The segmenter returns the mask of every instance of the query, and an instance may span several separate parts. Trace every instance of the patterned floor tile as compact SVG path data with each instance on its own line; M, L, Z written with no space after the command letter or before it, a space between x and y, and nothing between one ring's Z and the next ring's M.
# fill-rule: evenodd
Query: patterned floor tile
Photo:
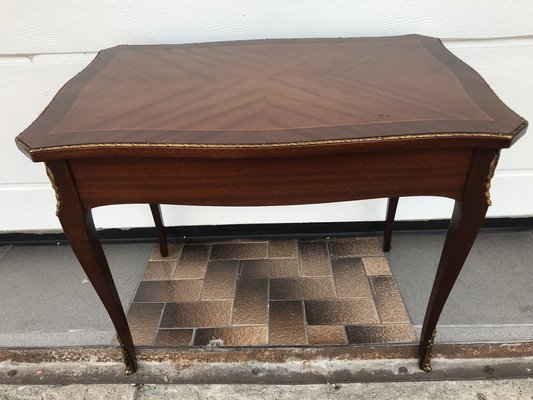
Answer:
M364 257L362 259L366 273L369 277L372 276L392 276L390 269L387 259L384 257Z
M208 263L207 270L205 275L201 297L202 300L225 299L234 299L236 281L237 277L239 264L238 260L213 260Z
M150 261L176 261L180 257L183 246L183 243L179 242L168 242L168 256L166 257L161 256L159 246L155 246L150 255L149 258Z
M161 319L160 328L204 327L222 327L229 326L231 318L231 301L201 301L203 302L181 303L167 303Z
M344 258L342 259L332 260L332 266L334 279L337 292L339 298L364 297L372 298L372 296L369 283L368 278L360 258Z
M134 298L134 302L167 302L190 301L194 301L199 299L202 284L202 280L181 280L173 281L166 280L162 281L142 281L139 286L136 294Z
M163 347L175 347L190 346L192 343L193 333L193 329L159 329L155 341L155 345Z
M270 281L270 300L288 300L317 299L332 299L336 298L336 293L334 284L332 278L315 278L304 277L300 278L272 279Z
M344 324L350 325L355 324L375 324L379 322L373 299L359 298L355 299L321 300L319 301L305 300L305 307L307 319L307 323L311 325L321 325Z
M241 269L240 278L243 279L250 278L257 279L261 278L265 279L274 278L295 277L299 277L299 264L298 259L290 258L286 259L280 258L278 259L248 260L241 262Z
M307 329L309 344L312 345L343 345L348 343L345 329L345 325L308 325Z
M198 244L185 244L183 248L181 255L177 263L174 274L173 279L201 279L204 277L208 261L209 260L210 246Z
M132 303L129 309L127 316L134 344L139 345L145 345L149 346L152 345L157 331L160 315L163 308L163 303Z
M380 318L382 323L410 323L409 318L405 307L393 278L389 277L370 277L371 284Z
M255 259L266 258L268 253L268 242L249 242L247 243L239 243L217 244L213 244L211 254L211 259L238 259L242 260L247 259Z
M379 240L376 238L341 238L337 239L332 239L327 242L330 250L331 255L333 258L344 257L357 257L380 256L384 256Z
M383 324L379 325L353 326L346 326L346 331L349 343L352 344L375 343L393 343L416 342L416 334L414 328L411 324Z
M233 313L233 325L268 324L268 306L269 298L268 291L269 281L266 279L242 279L237 281L236 293L235 295Z
M226 346L239 346L262 345L268 345L268 330L267 326L243 326L241 327L213 328L207 328L197 329L194 341L194 345L200 345L205 346L214 341L220 341L217 345Z
M149 261L147 266L144 272L143 279L146 280L168 280L172 279L173 273L176 266L176 261Z
M376 238L344 238L323 240L233 240L191 244L169 243L169 258L162 258L155 245L127 316L136 345L168 347L209 346L288 346L303 345L316 346L411 342L415 340L415 334L386 259Z
M298 257L298 248L296 240L270 240L269 243L268 258L293 258Z
M302 301L276 301L270 303L270 312L269 321L270 329L269 344L274 345L302 345L307 344L307 339L305 330L305 316Z
M325 241L320 241L308 242L299 242L300 266L302 276L331 276L332 272L330 263L330 259L327 246Z

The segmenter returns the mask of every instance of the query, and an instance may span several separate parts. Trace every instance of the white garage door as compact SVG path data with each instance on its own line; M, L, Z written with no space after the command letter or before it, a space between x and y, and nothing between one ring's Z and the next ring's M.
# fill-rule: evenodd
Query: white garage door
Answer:
M42 164L33 164L19 152L14 143L14 137L34 120L61 86L91 61L99 49L121 44L157 44L264 38L377 36L416 33L443 38L449 49L480 72L504 102L529 121L533 120L533 2L529 0L503 2L495 0L449 1L413 0L340 1L326 0L236 0L230 1L162 0L147 2L136 0L109 1L105 0L79 1L64 0L38 1L0 0L0 231L41 230L60 228L54 213L55 200ZM320 205L262 208L230 208L170 206L163 208L167 225L184 225L381 220L384 214L385 200L373 200ZM511 150L504 150L492 186L493 205L489 210L488 217L533 216L533 132L529 132ZM97 227L152 226L148 206L107 206L94 211ZM449 218L452 207L452 200L434 198L410 198L401 200L397 219L409 220Z

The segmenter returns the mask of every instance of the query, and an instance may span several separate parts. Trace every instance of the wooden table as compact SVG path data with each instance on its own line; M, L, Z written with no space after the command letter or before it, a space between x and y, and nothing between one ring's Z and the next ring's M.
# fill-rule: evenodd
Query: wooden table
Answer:
M44 162L57 198L57 215L77 257L111 317L121 342L128 373L136 370L135 353L129 327L92 220L91 209L98 206L127 203L150 203L158 228L163 254L165 241L158 204L237 206L262 206L319 203L387 197L389 202L384 248L390 247L390 232L399 196L444 196L455 200L455 207L425 317L420 344L420 367L429 372L436 322L480 228L490 201L489 188L501 148L508 148L525 132L527 122L504 105L478 74L449 52L437 39L415 35L397 37L340 39L272 40L161 46L120 46L101 51L91 64L64 86L43 113L16 139L18 147L35 162Z

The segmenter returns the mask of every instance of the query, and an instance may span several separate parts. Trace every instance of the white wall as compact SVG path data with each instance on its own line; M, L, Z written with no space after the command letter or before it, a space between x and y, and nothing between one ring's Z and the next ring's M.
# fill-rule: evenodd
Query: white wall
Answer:
M260 38L377 36L416 33L441 37L448 48L481 73L503 101L528 120L533 121L533 2L529 0L506 2L494 0L447 0L380 0L363 2L324 0L259 1L245 0L222 1L214 0L159 0L150 2L97 0L87 1L59 0L41 1L0 0L0 231L59 229L59 224L54 214L55 199L41 164L33 164L15 148L14 137L32 122L64 83L89 63L99 49L120 44L176 43ZM164 212L167 224L174 225L287 222L378 220L383 219L385 200L373 200L309 206L258 208L233 208L166 206ZM533 216L533 206L533 132L530 132L510 150L504 150L492 186L493 205L489 210L489 216ZM152 224L147 205L105 207L95 210L95 220L98 227L119 227L148 226ZM397 219L429 219L450 217L452 200L433 198L411 198L401 200Z

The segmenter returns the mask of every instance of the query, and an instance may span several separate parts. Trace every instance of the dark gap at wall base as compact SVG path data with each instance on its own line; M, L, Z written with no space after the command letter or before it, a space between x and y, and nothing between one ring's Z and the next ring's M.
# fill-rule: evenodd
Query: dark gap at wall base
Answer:
M190 226L173 226L165 228L169 240L203 241L237 239L272 239L295 238L304 239L308 238L377 235L382 233L384 226L384 221L370 221L366 222L347 222L301 223L257 224ZM52 233L41 233L9 232L0 234L0 245L51 245L66 244L67 242L62 232ZM105 229L97 231L102 243L118 243L157 242L155 228L145 228L117 229ZM484 223L482 229L487 230L522 230L533 229L533 216L523 218L487 218ZM408 231L429 232L446 230L450 220L428 220L426 221L395 221L393 232Z

